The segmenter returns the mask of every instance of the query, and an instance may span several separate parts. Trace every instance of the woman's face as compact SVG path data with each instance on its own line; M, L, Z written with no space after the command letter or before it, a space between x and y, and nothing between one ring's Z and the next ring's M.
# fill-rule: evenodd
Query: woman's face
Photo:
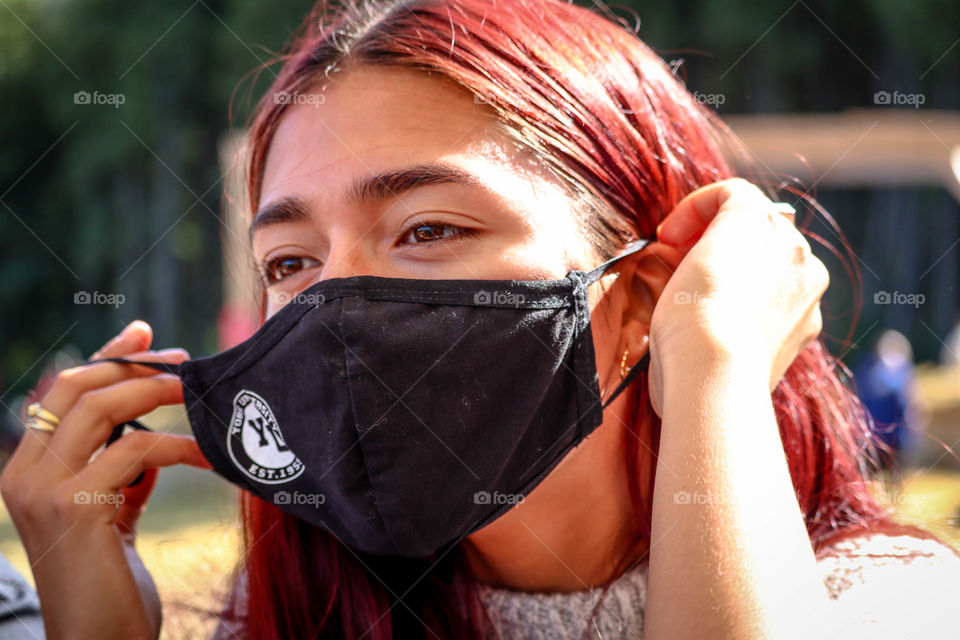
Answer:
M260 206L251 226L254 252L268 279L268 315L272 315L299 291L320 280L357 275L436 279L562 279L570 268L590 268L598 262L580 230L570 200L541 164L514 148L507 136L495 126L491 108L474 102L471 94L451 83L409 69L361 67L333 75L333 82L324 89L290 99L294 104L283 116L266 159Z
M600 262L579 228L572 201L546 169L529 154L518 151L507 135L496 126L490 107L475 102L472 95L452 83L415 71L392 68L358 67L333 75L333 83L324 90L290 98L292 105L282 118L266 159L260 206L252 224L253 252L268 276L268 314L273 314L301 290L324 279L360 275L430 279L562 279L571 268L590 269ZM543 522L559 522L554 516L561 506L570 510L572 493L579 492L597 513L629 514L628 497L622 483L620 426L620 398L605 414L604 424L558 466L521 505L470 537L473 542L497 549L503 539L509 544L536 527L537 514L547 514ZM603 284L589 287L593 322L593 335L601 388L608 390L618 381L620 321L614 321L626 295L603 295Z

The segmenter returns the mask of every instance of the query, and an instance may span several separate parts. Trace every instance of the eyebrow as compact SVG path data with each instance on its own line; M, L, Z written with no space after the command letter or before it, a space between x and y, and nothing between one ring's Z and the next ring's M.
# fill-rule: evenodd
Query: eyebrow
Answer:
M461 184L469 186L478 186L482 183L476 176L456 166L441 163L417 164L416 165L357 178L350 184L345 193L345 201L353 207L397 197L416 188L439 184ZM303 221L309 219L309 209L303 199L293 196L280 199L260 209L254 217L249 230L250 238L258 230L266 226L283 223Z

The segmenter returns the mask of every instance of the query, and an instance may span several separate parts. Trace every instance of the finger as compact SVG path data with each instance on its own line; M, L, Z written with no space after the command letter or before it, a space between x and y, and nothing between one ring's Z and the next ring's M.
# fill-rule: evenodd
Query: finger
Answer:
M135 320L129 324L117 335L92 355L90 359L98 359L112 357L121 357L127 354L148 349L153 340L152 329L149 324L141 320Z
M193 437L175 434L141 431L136 431L128 434L106 449L89 465L83 469L76 479L76 485L107 492L121 490L145 470L181 464L185 464L207 470L212 469Z
M87 465L90 457L105 441L114 427L143 415L162 405L183 403L182 386L177 376L161 373L153 376L128 380L83 394L63 418L48 444L48 453L65 464L72 472L77 473ZM105 451L116 447L115 443Z
M146 470L183 463L206 469L211 469L192 437L171 434L137 431L124 436L74 478L63 484L66 495L83 496L82 501L72 500L84 510L75 513L94 519L100 518L107 524L116 524L127 497L120 491L138 475Z
M58 416L64 416L84 393L111 385L128 379L158 375L160 371L147 366L134 365L112 362L100 362L70 368L60 372L50 389L40 402L43 408ZM125 354L129 358L146 361L178 364L188 359L190 355L183 349L174 348L157 351L147 351Z
M107 362L76 367L60 372L50 389L40 402L41 406L63 420L66 415L84 393L110 386L124 380L160 375L160 372L150 367ZM53 432L29 429L21 441L17 464L31 464L37 462L47 449L54 436ZM157 352L141 352L127 355L148 361L164 362L176 364L189 358L189 354L181 349L170 349Z
M141 320L136 320L125 326L121 332L102 347L90 358L116 357L147 349L152 341L152 329L147 323ZM31 428L24 434L11 462L17 465L21 463L34 464L52 439L52 432L35 429ZM55 406L51 408L47 402L48 391L40 401L41 406L58 417L62 417L68 406Z
M692 245L694 240L702 234L717 215L724 210L743 207L769 207L770 202L757 186L738 178L713 183L700 188L685 196L668 215L657 229L657 237L659 241L677 246L683 244Z
M149 468L144 471L144 479L134 487L125 486L120 490L125 498L117 515L116 523L122 534L135 536L137 523L155 485L158 474L158 468Z

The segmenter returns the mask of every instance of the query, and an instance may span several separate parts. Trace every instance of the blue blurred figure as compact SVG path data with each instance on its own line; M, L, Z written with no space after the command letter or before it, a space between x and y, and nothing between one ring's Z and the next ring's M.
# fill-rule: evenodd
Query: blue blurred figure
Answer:
M913 353L909 340L897 330L886 330L881 335L874 349L861 360L854 372L858 397L874 419L874 436L890 450L880 450L880 462L884 468L893 469L899 467L900 456L908 444L910 426L909 421L910 391L914 376Z

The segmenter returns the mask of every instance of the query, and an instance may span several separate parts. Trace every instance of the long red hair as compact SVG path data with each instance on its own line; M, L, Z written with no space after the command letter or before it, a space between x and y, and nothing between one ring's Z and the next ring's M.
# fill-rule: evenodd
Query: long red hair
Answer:
M289 47L276 80L256 108L250 130L248 189L252 208L257 209L265 158L273 135L288 105L275 94L310 91L334 69L350 64L397 65L432 73L457 83L491 108L505 131L534 152L560 177L581 205L589 239L600 256L613 256L631 237L654 237L656 226L684 195L703 185L739 174L758 181L736 139L714 114L694 100L662 60L625 27L590 10L558 0L423 0L343 3L333 8L320 0ZM351 551L326 532L282 512L274 506L243 491L244 554L241 568L247 575L249 610L245 623L250 638L352 638L477 637L486 622L460 552L423 560L367 556ZM815 550L840 536L871 530L895 530L889 511L874 498L866 481L877 458L866 415L840 376L845 370L818 339L800 354L772 395L795 489ZM645 379L634 388L637 412L626 434L627 479L636 521L646 544L649 537L655 461L661 424L650 406Z

